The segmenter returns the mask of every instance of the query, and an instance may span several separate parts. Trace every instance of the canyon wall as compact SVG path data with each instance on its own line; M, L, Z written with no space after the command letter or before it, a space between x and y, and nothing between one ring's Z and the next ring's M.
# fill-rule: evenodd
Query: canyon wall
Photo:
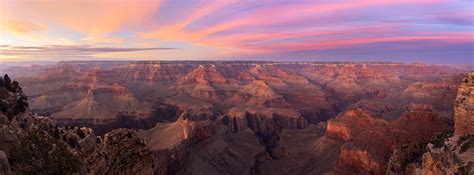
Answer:
M454 105L455 114L454 115L454 134L443 134L432 138L426 143L407 145L398 148L391 157L387 173L390 174L398 174L402 173L409 174L421 174L425 175L434 174L474 174L474 135L472 121L474 120L473 109L474 102L472 93L474 92L474 72L469 72L462 81L458 89L457 96Z

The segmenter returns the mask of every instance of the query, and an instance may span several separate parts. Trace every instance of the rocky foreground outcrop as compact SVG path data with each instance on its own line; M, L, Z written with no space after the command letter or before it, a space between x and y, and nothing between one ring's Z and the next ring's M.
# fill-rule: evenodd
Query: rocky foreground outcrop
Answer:
M105 135L103 140L95 151L86 162L87 164L87 173L94 174L152 174L154 173L152 152L146 148L145 142L140 138L135 130L127 129L117 129Z
M455 109L454 120L455 118L454 131L454 135L440 135L431 139L428 143L406 145L398 148L391 157L388 169L386 174L420 174L424 175L439 174L447 174L451 175L458 174L474 174L474 117L473 112L474 100L474 72L470 72L461 82L454 105Z
M0 138L1 166L0 171L3 174L30 174L34 173L41 174L67 174L81 171L80 164L79 151L73 151L78 145L78 141L71 137L66 137L60 138L70 132L54 126L50 119L34 114L29 111L28 104L20 86L17 81L11 81L7 74L2 79L0 76Z

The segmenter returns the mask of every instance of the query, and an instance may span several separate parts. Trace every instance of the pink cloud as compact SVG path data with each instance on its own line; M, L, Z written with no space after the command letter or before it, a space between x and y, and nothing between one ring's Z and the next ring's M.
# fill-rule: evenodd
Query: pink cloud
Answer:
M255 49L279 51L292 51L315 50L322 50L353 46L370 43L389 42L416 41L436 41L452 43L462 43L471 42L474 40L474 36L469 33L447 33L443 35L431 36L416 35L408 36L401 36L379 37L369 37L346 39L322 40L317 40L301 42L293 43L278 43L266 45L244 45L240 46Z
M117 31L121 27L139 26L151 19L152 15L159 9L160 1L139 0L135 1L119 0L87 1L75 0L66 0L62 1L1 1L0 12L0 21L13 20L21 20L25 23L32 23L28 21L35 21L35 23L46 23L49 25L58 25L88 35L89 38L96 37L103 37L109 33Z
M291 5L280 7L273 7L257 11L257 12L249 14L244 17L228 20L225 22L215 25L206 27L202 30L195 32L195 33L202 38L214 33L227 30L231 30L237 28L243 28L249 26L259 26L286 22L294 20L299 17L308 16L318 14L323 14L332 13L345 10L357 9L401 4L416 4L435 3L446 2L441 0L375 0L377 1L369 0L362 0L358 1L350 1L338 3L320 4L321 3L311 4L305 4Z

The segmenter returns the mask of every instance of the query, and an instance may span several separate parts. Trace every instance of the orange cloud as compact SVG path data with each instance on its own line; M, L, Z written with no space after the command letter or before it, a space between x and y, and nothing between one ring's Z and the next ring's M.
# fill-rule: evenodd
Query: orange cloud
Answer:
M12 19L28 19L49 24L62 26L87 35L94 36L102 36L108 33L116 31L121 27L139 27L142 25L147 25L148 20L151 20L151 17L159 7L161 1L141 0L132 1L122 0L103 0L99 1L65 0L46 0L42 1L0 1L0 14L2 17L0 20L4 21L5 18ZM23 27L17 27L16 29L19 33L29 31Z
M17 34L21 35L36 31L42 31L46 30L46 27L28 21L14 20L7 20L3 21L2 19L2 23L1 25L3 26L4 30Z

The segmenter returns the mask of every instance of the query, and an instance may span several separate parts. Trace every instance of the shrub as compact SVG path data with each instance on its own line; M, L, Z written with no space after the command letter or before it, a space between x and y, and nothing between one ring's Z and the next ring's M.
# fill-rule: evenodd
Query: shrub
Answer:
M59 140L60 139L60 135L58 126L55 126L51 134L54 139Z
M5 74L3 80L4 78L4 85L8 90L11 85L11 80L8 75L9 74Z
M16 115L19 113L26 112L28 109L29 105L27 101L27 96L23 94L22 89L17 81L13 81L13 83L11 80L8 76L8 74L5 74L4 78L2 78L4 86L5 87L0 87L0 111L7 115L10 120ZM16 93L12 95L13 94L11 92Z
M13 81L10 87L10 91L17 93L18 92L22 92L21 86L20 88L18 81L17 83L17 81Z
M78 128L77 134L81 139L85 138L85 133L81 130L83 129Z
M62 137L62 141L67 142L68 138L67 135L63 135Z
M29 104L28 104L26 95L21 94L19 98L18 97L17 102L14 108L14 113L26 112L26 111L29 106Z
M1 112L6 113L7 112L8 104L4 99L0 99L0 110Z
M69 146L73 148L77 148L78 146L78 142L75 137L68 137L67 142Z
M79 169L81 165L80 159L69 151L65 145L57 140L54 139L44 131L39 130L35 131L30 131L25 137L21 139L20 144L12 149L9 159L11 162L13 170L18 174L71 174L79 172Z

